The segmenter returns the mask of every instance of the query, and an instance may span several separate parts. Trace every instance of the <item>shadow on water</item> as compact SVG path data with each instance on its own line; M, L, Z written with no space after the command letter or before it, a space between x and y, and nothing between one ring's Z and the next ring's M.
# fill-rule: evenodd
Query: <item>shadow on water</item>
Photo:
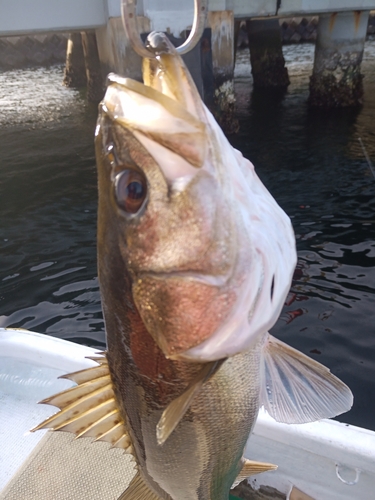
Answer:
M240 134L231 137L231 143L255 164L257 173L278 202L290 216L295 230L299 260L291 290L281 315L271 333L328 366L350 386L355 396L354 409L339 419L355 424L374 429L375 393L374 327L375 269L375 183L358 140L360 136L371 159L375 159L375 64L375 42L371 42L366 49L363 66L365 77L365 100L362 108L356 110L314 111L307 106L309 77L312 68L313 47L305 45L284 48L291 81L286 94L271 97L252 91L247 54L240 53L236 73L238 115L241 125ZM61 86L62 66L45 69L17 71L0 74L0 154L0 246L0 325L26 328L90 345L103 347L105 342L96 267L96 175L93 143L96 109L87 105L84 95Z

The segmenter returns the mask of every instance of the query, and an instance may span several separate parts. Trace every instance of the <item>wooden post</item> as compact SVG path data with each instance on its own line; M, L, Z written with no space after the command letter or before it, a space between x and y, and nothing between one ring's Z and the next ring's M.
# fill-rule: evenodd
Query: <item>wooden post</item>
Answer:
M67 45L66 62L63 81L63 84L68 87L76 87L78 88L85 87L87 82L82 43L81 33L77 32L78 33L71 33L69 37Z

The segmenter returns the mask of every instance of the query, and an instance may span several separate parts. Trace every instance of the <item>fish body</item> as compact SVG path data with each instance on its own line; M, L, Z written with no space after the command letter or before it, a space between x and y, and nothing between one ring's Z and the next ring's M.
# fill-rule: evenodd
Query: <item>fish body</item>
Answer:
M218 371L202 388L179 423L177 428L163 445L158 444L156 429L164 409L181 394L201 369L201 364L182 361L167 360L156 345L149 342L147 331L138 346L142 353L139 357L127 352L126 339L124 345L107 354L115 389L116 398L119 402L127 423L136 461L141 475L148 487L157 494L157 498L180 500L210 499L227 500L231 488L243 465L242 457L244 448L258 414L259 402L260 350L258 346L226 360Z
M166 256L166 264L162 267L165 249L176 240L187 248L186 256L182 253L178 258L180 262L191 258L187 234L182 230L180 241L169 221L165 222L166 242L154 241L152 234L155 228L129 236L126 227L129 221L118 210L115 204L110 202L113 190L110 172L113 167L106 158L105 149L110 140L116 150L118 165L133 163L149 169L156 178L148 181L164 184L164 179L158 178L160 169L151 155L131 133L109 119L106 111L99 119L100 127L97 137L97 151L99 179L98 262L103 309L106 325L108 350L107 357L115 394L125 420L140 473L147 484L160 498L179 500L208 499L227 500L230 489L243 465L242 456L246 442L255 422L259 407L261 345L264 339L261 335L252 347L225 360L221 367L203 386L178 424L178 432L173 432L164 444L158 444L156 429L164 409L181 394L201 371L207 361L168 358L150 334L134 297L134 288L142 286L151 287L153 279L163 286L163 279L174 281L182 287L186 284L189 294L195 285L192 277L182 273L201 274L207 272L204 260L197 265L193 260L196 269L171 264ZM150 253L162 262L159 266L152 263L152 272L145 266L148 244L154 245ZM164 217L161 200L158 207L144 215L150 218L142 223L150 227L152 218ZM130 257L128 238L136 238L134 254ZM129 262L132 258L143 263L129 266ZM138 241L143 235L147 238L144 246ZM165 307L174 307L167 296ZM163 247L156 256L155 248L158 244ZM207 284L199 282L198 287L211 288ZM136 291L139 302L143 291ZM139 222L130 220L130 224L135 223L139 231ZM187 316L190 309L185 304ZM168 310L161 318L169 316ZM191 224L192 233L197 229ZM185 289L180 294L184 299ZM159 293L158 288L152 298ZM213 299L208 293L208 301ZM220 308L214 315L220 314ZM122 232L119 226L125 227Z
M296 261L295 243L291 222L257 177L251 163L231 147L212 116L202 103L187 69L164 34L152 33L147 41L156 56L144 61L144 84L112 75L99 114L96 138L99 196L98 221L98 269L108 349L98 368L68 376L79 384L76 388L43 401L60 407L61 411L39 426L73 431L79 436L94 436L131 451L138 466L138 474L120 499L226 500L233 484L249 474L274 468L271 464L257 464L244 461L243 453L261 404L279 422L305 422L336 415L351 408L351 391L324 367L266 333L276 321L289 289ZM90 383L95 390L89 394Z

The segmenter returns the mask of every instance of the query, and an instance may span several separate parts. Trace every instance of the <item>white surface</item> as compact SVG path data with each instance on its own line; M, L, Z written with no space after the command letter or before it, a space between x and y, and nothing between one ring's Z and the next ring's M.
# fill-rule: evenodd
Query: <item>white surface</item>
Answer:
M246 449L246 457L262 461L270 461L280 466L275 473L266 473L256 477L252 481L252 485L268 485L287 493L292 485L305 492L316 500L369 500L375 497L375 432L335 421L325 420L309 424L295 425L279 424L265 413L261 411L253 434L249 440ZM337 469L342 478L344 482L338 477ZM357 484L347 484L355 481ZM355 477L359 474L357 482Z
M375 484L375 432L328 420L302 425L289 425L277 423L262 411L246 449L246 457L279 464L278 471L256 476L252 482L256 485L269 485L286 492L294 485L317 500L369 500L374 498ZM37 401L70 385L68 380L57 380L58 375L92 366L93 362L83 358L96 352L89 348L58 339L20 330L0 329L0 491L14 474L43 435L43 431L25 435L26 431L54 411L53 407L37 405ZM337 476L337 469L347 483L354 482L358 471L359 475L357 484L346 484Z
M51 337L21 330L7 330L0 328L0 480L0 491L14 474L44 435L45 431L39 431L35 433L28 433L29 429L36 425L56 411L54 407L36 404L38 401L57 392L69 387L74 384L67 380L58 380L58 376L74 371L95 365L92 361L85 359L85 356L92 356L96 351L92 349Z

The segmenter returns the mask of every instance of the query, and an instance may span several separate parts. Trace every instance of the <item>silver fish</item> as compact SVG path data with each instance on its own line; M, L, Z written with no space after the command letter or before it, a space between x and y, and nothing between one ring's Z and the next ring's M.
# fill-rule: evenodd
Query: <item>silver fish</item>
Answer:
M78 386L43 401L62 410L37 427L69 430L80 436L91 436L108 441L132 453L138 466L138 473L120 499L227 500L232 486L248 475L275 468L272 464L254 463L243 458L244 447L262 405L278 422L301 423L334 416L351 409L352 397L350 390L326 368L268 334L277 319L289 289L296 260L295 239L290 221L258 178L251 163L230 145L212 116L202 102L186 68L165 35L153 32L147 40L156 57L144 60L144 84L110 74L107 92L101 105L96 134L96 148L99 182L98 249L99 276L109 351L97 358L98 367L68 375Z

